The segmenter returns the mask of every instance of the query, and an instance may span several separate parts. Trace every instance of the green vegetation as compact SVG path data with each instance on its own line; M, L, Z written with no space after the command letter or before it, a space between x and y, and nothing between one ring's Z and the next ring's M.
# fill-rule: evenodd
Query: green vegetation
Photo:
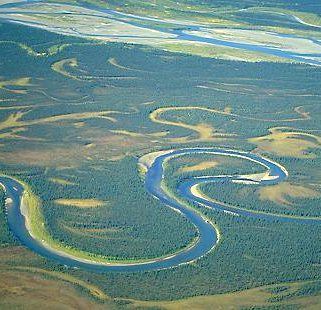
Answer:
M34 179L29 177L23 177L35 190L37 194L42 197L42 203L30 204L27 215L30 219L30 229L38 239L43 240L51 246L57 249L81 258L88 258L100 261L124 261L135 260L142 261L148 258L159 257L173 253L189 244L195 237L195 232L190 223L163 206L145 192L135 168L137 162L132 159L124 159L121 169L115 170L115 163L105 167L103 171L87 171L86 175L79 174L73 177L74 183L83 185L60 185L49 183L45 176ZM76 206L60 206L59 201L68 197L79 197L76 201L82 201L95 190L96 197L100 197L103 202L108 197L112 199L108 204L104 204L97 208L80 208ZM173 235L167 226L179 227L180 234ZM125 171L132 171L132 175L127 174L127 185L121 177ZM139 206L139 214L137 210L138 201L144 200L146 205ZM153 247L146 249L146 240L153 243ZM142 225L140 221L141 217L151 220ZM109 186L104 186L107 175L110 179ZM51 170L47 175L54 176L55 170ZM88 177L95 182L87 184ZM129 188L124 194L122 188ZM130 218L124 215L131 212ZM44 226L36 224L45 222ZM43 215L37 212L42 209ZM159 221L162 217L165 221ZM160 236L166 236L165 240Z
M275 8L254 7L253 7L248 10L250 12L263 12L281 14L293 16L298 18L304 23L314 26L321 27L321 18L318 14L303 12L288 10L287 9Z
M168 43L166 44L159 44L158 46L165 50L172 52L177 52L181 53L194 55L211 58L217 58L238 61L242 61L257 62L261 61L282 62L291 62L279 57L272 56L257 52L246 51L239 49L224 47L201 44L175 43Z
M149 16L157 16L161 18L167 18L187 20L195 20L199 22L210 23L216 24L220 22L224 25L228 21L231 25L234 21L228 14L234 13L240 10L249 8L254 11L262 12L267 11L294 14L308 22L314 23L320 19L317 15L321 11L319 6L315 5L308 0L300 0L295 3L290 3L286 1L282 0L273 1L273 0L264 1L264 7L260 6L262 2L258 0L244 0L233 2L226 0L222 0L214 2L208 0L206 1L191 0L178 2L174 0L148 1L144 0L134 1L136 0L120 0L122 1L110 0L105 1L99 0L87 0L86 2L94 5L116 9L123 12ZM238 19L233 24L247 24ZM70 0L69 3L75 3ZM60 2L56 0L52 2Z
M273 191L274 196L263 186L246 186L239 184L208 184L201 188L207 195L230 204L256 210L300 216L320 216L320 170L321 160L320 137L320 68L290 63L250 63L206 58L157 50L147 46L117 43L102 44L74 37L59 35L19 25L5 23L1 25L1 59L10 59L1 63L1 87L0 135L1 141L0 170L28 184L29 199L32 192L41 202L33 198L29 206L38 206L32 218L34 226L38 225L42 239L57 243L74 251L108 257L118 261L140 260L167 255L188 246L197 236L194 227L184 218L150 196L145 190L142 176L138 174L137 162L142 155L155 151L185 147L219 147L249 151L254 150L282 164L289 172L287 183ZM2 282L13 291L16 282L40 304L35 292L41 291L52 303L54 296L63 291L62 303L77 297L87 307L105 307L129 309L155 307L177 309L188 304L204 307L223 303L234 306L236 300L245 308L301 307L305 303L320 304L320 259L321 227L232 216L191 204L218 227L221 233L221 242L216 249L196 262L169 270L147 272L98 274L60 265L20 247L6 225L3 193L1 193L0 234L0 269ZM175 196L178 183L187 177L222 174L251 174L264 171L262 167L244 160L204 154L171 159L166 167L164 184ZM76 59L77 67L64 65L67 73L75 74L76 80L51 69L65 59ZM0 290L0 307L9 305L7 296L23 305L22 297ZM99 300L82 284L86 283L111 299ZM85 202L105 202L96 208L79 208L79 202ZM234 5L242 8L254 1L242 1ZM31 275L37 280L29 291L24 287L33 281ZM268 5L282 6L279 1L266 1ZM11 83L28 76L28 83ZM180 6L188 14L186 6L192 2L186 2ZM292 147L285 152L286 143ZM47 53L39 58L37 53ZM59 204L62 200L70 204ZM221 0L217 5L228 2Z
M261 189L256 186L247 186L239 184L225 184L209 183L207 184L201 185L201 192L217 201L220 201L226 204L229 204L237 208L247 209L272 213L289 215L293 216L320 217L320 211L318 207L319 201L320 193L309 188L302 188L295 186L296 192L291 192L292 188L282 196L282 193L276 193L266 198L260 194ZM306 195L305 193L310 193L310 195Z
M39 51L39 52L33 49L29 46L25 44L21 43L18 43L14 41L0 41L0 44L12 44L16 45L27 52L29 54L27 55L38 57L45 57L52 56L59 53L60 52L64 49L71 45L68 44L56 45L51 46L45 51Z
M15 238L9 229L8 225L7 224L6 213L6 208L4 191L3 191L1 187L0 194L0 249L3 247L12 246L18 244L17 240Z

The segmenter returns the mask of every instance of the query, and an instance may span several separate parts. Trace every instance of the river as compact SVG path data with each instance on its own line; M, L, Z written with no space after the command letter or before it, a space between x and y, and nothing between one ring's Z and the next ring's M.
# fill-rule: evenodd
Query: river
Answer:
M145 271L171 268L194 261L209 253L219 242L220 237L218 229L206 217L183 201L192 200L201 206L206 205L220 212L225 212L229 214L240 216L259 217L266 220L281 220L300 222L308 222L304 219L292 219L283 215L268 215L249 210L238 210L219 203L212 203L205 199L200 198L192 194L191 188L195 185L207 182L223 181L228 182L236 181L260 183L270 185L284 181L287 177L287 172L282 166L268 159L255 154L232 150L226 150L215 148L187 148L178 150L172 150L157 156L146 172L145 183L146 190L154 197L162 202L165 207L169 207L188 219L197 229L199 238L189 247L169 256L137 263L104 263L81 259L45 245L41 240L37 240L26 227L25 218L21 211L21 199L24 189L20 182L7 176L0 176L0 182L5 186L7 198L11 198L12 202L7 206L9 227L16 237L27 247L38 254L54 260L63 265L98 272L116 271L125 272ZM179 186L178 192L181 196L177 198L171 195L163 188L164 164L177 157L189 154L204 154L204 153L216 155L236 157L249 160L266 168L269 176L263 180L254 180L250 178L238 175L220 176L206 176L199 178L192 178L182 181Z

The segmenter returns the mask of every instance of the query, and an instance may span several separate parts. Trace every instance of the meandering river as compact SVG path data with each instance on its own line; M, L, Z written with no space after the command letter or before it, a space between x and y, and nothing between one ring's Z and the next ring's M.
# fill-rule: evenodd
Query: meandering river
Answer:
M204 182L215 182L219 181L232 182L259 183L267 185L274 184L284 181L287 177L287 171L280 165L256 154L233 150L226 150L215 148L186 148L177 150L170 150L155 157L152 163L146 166L145 185L147 191L154 197L162 202L164 207L169 207L188 219L195 227L198 232L198 239L191 245L175 254L169 256L137 263L102 263L84 259L56 250L34 236L32 232L27 229L25 216L22 211L21 199L24 191L23 185L13 178L6 176L0 176L0 182L5 186L6 196L10 202L7 206L9 227L16 237L28 248L41 255L65 265L72 267L81 268L97 272L117 271L124 272L144 271L171 268L194 261L207 254L218 244L220 237L219 231L210 220L189 205L186 201L190 200L200 205L205 205L218 211L227 213L236 216L259 217L266 220L273 220L303 222L314 223L320 220L300 218L293 218L283 215L260 213L251 210L237 209L219 203L215 203L194 194L192 188ZM185 155L204 154L204 153L223 156L237 157L251 161L266 168L267 172L264 178L259 179L240 175L230 175L195 177L182 181L177 190L180 197L170 194L163 185L165 164L173 158Z

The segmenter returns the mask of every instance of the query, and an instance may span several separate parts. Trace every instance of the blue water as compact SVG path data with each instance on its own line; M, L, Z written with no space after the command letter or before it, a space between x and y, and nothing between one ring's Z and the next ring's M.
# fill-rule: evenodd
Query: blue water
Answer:
M160 24L167 24L171 22L145 17L127 14L109 9L102 8L79 2L84 7L96 11L97 14L81 14L77 13L72 15L94 16L105 17L98 14L102 13L107 14L106 18L121 22L130 25L139 27L145 29L154 29L165 34L175 35L177 37L167 39L168 41L178 39L178 40L191 41L205 43L215 46L221 46L245 50L263 53L269 55L280 57L312 65L321 65L321 61L316 59L308 59L304 57L320 57L321 54L317 53L305 54L296 53L269 46L255 44L235 42L226 40L211 38L207 38L200 36L186 33L186 30L200 31L206 29L222 28L220 27L207 27L195 25L182 25L178 24L177 26L185 29L172 29L157 27L153 27L153 25L146 25L139 22L142 21L151 21ZM115 37L132 38L141 38L138 36L127 36L92 34L90 36L111 38ZM18 8L27 4L24 2L19 2L17 3L5 4L0 7L3 8ZM69 14L66 12L32 12L32 11L27 14L57 15L64 14ZM302 36L298 36L286 34L271 33L274 35L279 37L298 38L303 38ZM314 39L315 38L303 37L306 39L317 44L321 44L319 41ZM76 32L78 35L86 37L87 33ZM28 3L41 3L41 1L28 1ZM9 11L3 13L9 16L13 13ZM25 11L15 11L15 13L25 14ZM8 18L7 21L14 20L14 18Z
M188 154L196 154L207 153L226 156L241 156L246 159L253 161L265 167L269 170L269 175L277 177L273 180L268 180L260 182L267 185L275 184L283 181L287 178L286 172L277 164L267 159L255 154L236 151L211 148L190 148L188 149L175 150L156 158L156 159L148 170L145 177L145 186L147 191L162 202L165 207L170 207L181 213L184 216L194 225L198 232L199 238L197 242L191 247L169 258L164 258L154 261L148 261L139 264L123 265L111 265L95 264L91 262L80 262L71 257L67 257L43 246L43 244L31 236L26 228L24 216L21 214L20 205L23 188L19 182L9 177L0 177L0 182L5 185L7 197L10 197L13 201L12 205L8 207L8 219L9 227L18 239L26 246L35 252L41 255L65 265L98 272L116 271L127 272L145 271L169 268L193 261L207 254L216 244L218 240L215 227L193 209L181 204L171 197L167 195L161 187L164 170L163 166L164 162L174 157L182 156ZM184 181L179 185L178 192L181 196L181 198L193 201L201 205L205 205L219 211L230 211L240 216L244 216L268 220L289 221L301 223L321 223L319 220L294 219L281 215L269 215L256 213L250 210L239 210L205 200L192 195L190 189L195 184L199 184L203 182L210 182L240 180L239 176L204 177L198 178L192 178Z

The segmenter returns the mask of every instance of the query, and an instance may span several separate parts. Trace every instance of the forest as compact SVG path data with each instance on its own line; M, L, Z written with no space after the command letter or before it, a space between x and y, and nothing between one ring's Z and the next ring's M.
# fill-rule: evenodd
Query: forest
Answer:
M191 243L198 236L194 226L183 217L149 195L144 186L144 176L139 173L138 161L141 156L156 151L192 147L214 147L254 152L278 162L289 171L287 185L320 193L320 120L319 105L321 72L320 68L301 64L259 63L219 60L155 50L147 46L116 43L103 44L97 41L61 35L4 22L0 30L1 58L9 60L1 63L0 94L2 98L0 120L1 155L0 166L1 173L15 177L27 183L40 200L46 228L54 239L68 246L119 260L136 260L159 257L176 252ZM146 300L172 300L194 296L226 293L266 285L287 282L320 279L321 252L317 246L321 241L321 227L233 216L197 205L185 200L186 204L204 214L220 228L222 240L211 252L193 263L167 270L131 273L95 273L62 265L28 251L19 261L19 266L62 272L96 285L113 298L132 298ZM275 201L260 199L260 191L264 186L221 183L209 184L200 187L203 192L214 199L245 208L292 215L320 217L320 197L288 196L281 189ZM193 176L232 174L252 174L266 171L260 166L244 160L203 154L174 158L167 163L164 178L166 184L174 194L180 181ZM22 244L14 238L7 225L3 191L1 191L0 236L0 249L10 249ZM320 295L320 285L310 284L294 294L303 295ZM162 113L153 119L150 115L166 107L173 108ZM13 260L1 265L13 267L18 262ZM280 205L280 197L289 201L290 205ZM237 4L242 7L253 1L242 1ZM96 202L96 206L86 206L88 200ZM311 2L300 0L299 7ZM284 150L283 144L289 142L290 148ZM293 297L290 293L281 300ZM174 107L188 108L179 110ZM204 109L192 109L196 106Z

